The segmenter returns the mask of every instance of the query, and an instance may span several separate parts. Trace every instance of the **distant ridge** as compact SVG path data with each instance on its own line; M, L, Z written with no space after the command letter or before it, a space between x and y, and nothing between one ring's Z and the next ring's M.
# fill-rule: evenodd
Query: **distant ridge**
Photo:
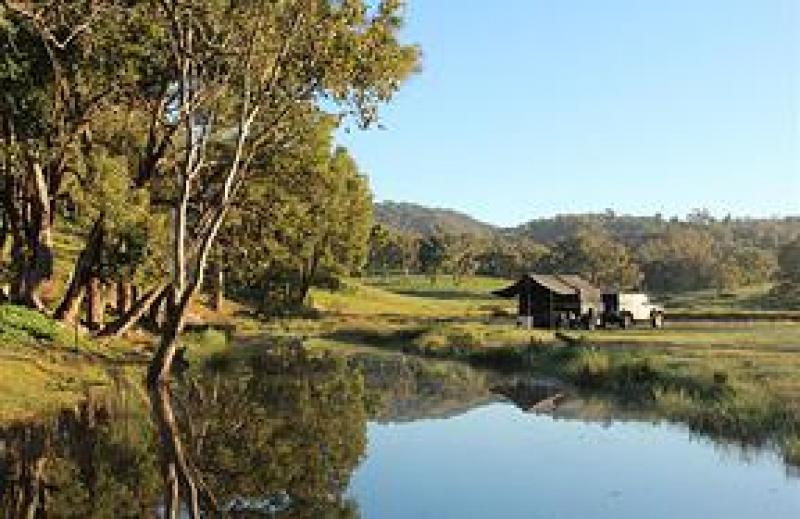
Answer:
M587 227L602 230L629 246L638 246L650 237L663 231L670 225L678 223L692 223L703 226L705 217L702 211L683 218L672 217L666 218L658 214L650 216L640 216L617 214L610 210L600 213L563 214L551 217L535 218L516 226L504 228L481 221L467 214L450 209L424 207L416 203L386 201L375 204L375 218L376 222L393 229L425 235L431 235L437 228L448 234L470 234L485 237L502 235L507 238L527 238L546 245L551 245L575 232L578 228ZM709 221L721 226L738 239L746 238L753 244L769 248L790 241L800 235L800 215L767 218L731 217Z
M387 227L407 232L413 232L423 235L431 235L438 229L447 234L469 234L481 236L486 236L497 232L498 228L460 212L448 209L432 208L412 203L403 202L384 201L375 204L375 221Z

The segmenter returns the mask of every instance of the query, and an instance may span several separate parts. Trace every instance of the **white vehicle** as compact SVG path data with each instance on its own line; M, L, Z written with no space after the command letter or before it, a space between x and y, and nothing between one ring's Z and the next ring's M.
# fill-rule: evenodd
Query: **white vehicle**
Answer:
M643 293L611 293L603 295L604 310L602 320L602 325L617 324L622 328L629 328L636 323L648 322L654 328L662 328L664 321L664 310L662 306L651 303L649 297Z

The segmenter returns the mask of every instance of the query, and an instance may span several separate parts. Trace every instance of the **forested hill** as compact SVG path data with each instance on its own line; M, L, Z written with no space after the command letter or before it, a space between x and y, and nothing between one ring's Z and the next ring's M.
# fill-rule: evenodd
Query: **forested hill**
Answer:
M553 244L576 233L580 229L592 229L602 231L629 246L637 246L649 239L675 227L702 229L710 232L726 242L763 248L776 248L800 235L800 216L773 218L714 218L704 211L696 211L680 219L676 217L666 218L658 214L651 216L634 216L617 214L612 211L601 213L567 214L548 218L535 219L511 229L506 229L507 234L526 237L544 244Z
M373 228L370 239L370 269L385 271L390 268L431 273L447 272L459 276L475 272L486 275L513 277L528 271L580 273L600 285L612 287L642 287L659 292L677 292L710 288L725 289L770 283L788 286L783 282L800 273L800 217L762 218L716 218L701 209L681 218L665 218L661 215L645 216L618 215L612 211L567 215L536 219L513 228L494 227L457 212L414 205L383 202L376 207L377 221L384 229Z
M468 215L449 209L431 208L411 203L387 201L375 203L375 222L396 230L424 235L430 235L437 231L449 234L469 234L481 236L487 236L494 233L497 229Z
M697 227L712 231L727 242L744 242L748 245L767 248L776 248L800 235L800 216L773 218L727 218L715 219L704 211L697 211L682 218L673 217L667 218L658 214L651 216L636 216L617 214L612 211L596 213L567 214L535 219L511 228L501 228L478 220L464 213L449 209L427 207L413 203L386 201L375 204L375 222L394 230L416 233L425 236L433 234L437 229L442 233L455 235L468 234L484 237L501 234L508 238L524 237L549 246L574 234L580 229L590 229L601 230L618 240L630 246L636 246L676 225L687 227Z

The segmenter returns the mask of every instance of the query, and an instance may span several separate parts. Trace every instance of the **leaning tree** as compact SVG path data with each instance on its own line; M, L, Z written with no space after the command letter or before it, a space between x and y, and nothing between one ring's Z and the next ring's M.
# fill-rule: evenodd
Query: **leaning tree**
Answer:
M418 50L399 41L403 6L400 0L385 0L376 4L359 0L211 1L199 3L176 0L158 1L154 14L168 36L175 98L169 109L180 127L175 136L171 181L163 186L172 213L170 262L171 272L166 322L162 328L160 343L148 372L151 383L167 381L189 303L201 285L209 254L227 214L239 192L259 174L270 174L253 165L256 158L291 146L305 126L297 121L321 108L366 127L376 122L378 105L389 100L417 64Z

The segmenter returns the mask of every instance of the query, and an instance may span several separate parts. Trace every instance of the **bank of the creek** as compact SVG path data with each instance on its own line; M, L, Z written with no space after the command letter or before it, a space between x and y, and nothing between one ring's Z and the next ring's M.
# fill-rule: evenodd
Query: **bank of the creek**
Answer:
M162 515L171 508L189 510L190 503L171 503L161 473L172 462L196 491L198 510L284 517L643 517L796 517L800 510L800 480L768 441L749 444L692 432L685 424L663 422L655 412L629 402L624 405L607 394L578 392L558 382L524 373L500 372L392 353L355 353L345 356L311 353L302 349L282 348L236 361L220 358L185 373L168 391L148 393L135 383L122 383L112 392L95 394L81 405L35 421L7 423L0 427L0 483L3 517L149 517Z

